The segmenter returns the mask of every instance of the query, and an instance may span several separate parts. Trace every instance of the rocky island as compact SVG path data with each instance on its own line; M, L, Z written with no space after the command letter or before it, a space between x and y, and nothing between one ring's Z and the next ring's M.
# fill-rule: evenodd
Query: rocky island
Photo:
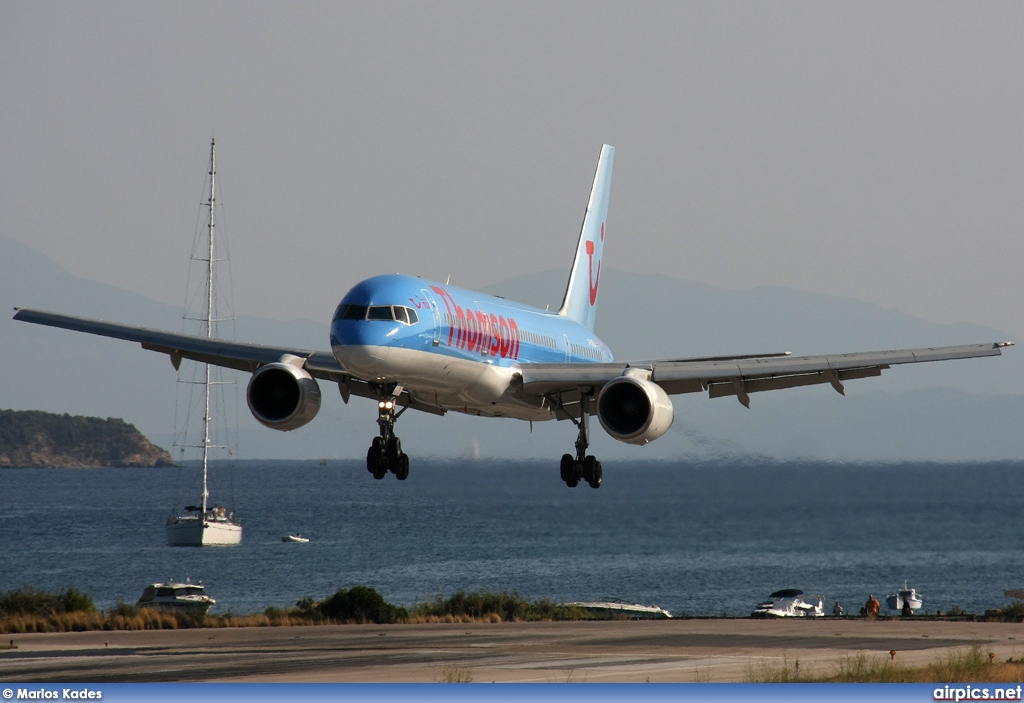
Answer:
M51 468L144 467L172 466L173 462L168 452L154 445L132 425L118 418L101 418L55 414L39 411L0 410L0 467Z

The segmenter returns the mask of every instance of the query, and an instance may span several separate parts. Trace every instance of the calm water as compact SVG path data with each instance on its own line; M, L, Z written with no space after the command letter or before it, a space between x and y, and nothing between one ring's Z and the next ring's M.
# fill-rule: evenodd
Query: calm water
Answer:
M356 583L376 587L391 603L406 604L461 590L516 591L524 596L559 601L615 598L659 605L675 613L747 615L769 592L791 586L841 602L855 613L870 593L883 598L906 580L924 596L926 611L960 606L974 613L1005 604L1003 590L1024 587L1024 513L1021 509L1022 464L867 466L839 466L819 464L687 465L608 463L602 489L564 487L554 463L465 462L447 463L418 461L408 481L375 481L359 462L242 464L232 470L235 501L245 524L244 544L233 548L173 548L165 546L163 524L184 479L176 469L0 470L0 591L27 585L53 591L73 586L91 594L101 608L136 600L146 584L169 578L202 580L219 603L213 612L257 613L269 605L290 606L304 596L322 597ZM280 536L298 530L312 539L310 544L284 544Z

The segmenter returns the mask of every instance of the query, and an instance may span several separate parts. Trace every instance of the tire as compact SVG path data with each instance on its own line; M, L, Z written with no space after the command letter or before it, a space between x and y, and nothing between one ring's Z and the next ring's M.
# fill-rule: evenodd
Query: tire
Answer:
M593 474L593 471L596 460L593 455L586 456L582 465L582 479L587 481L589 483Z
M569 454L564 454L561 459L560 466L560 476L562 481L568 484L575 476L575 460L573 456Z
M409 475L410 460L407 454L402 453L399 457L395 472L398 480L403 481L407 479Z
M393 436L388 441L384 454L386 458L387 465L387 469L397 473L400 467L400 459L403 455L401 448L401 442L399 438Z
M376 475L379 469L381 454L378 440L381 438L377 437L367 452L367 470L372 474Z
M587 475L587 479L588 483L592 488L596 489L601 486L603 478L603 468L601 462L591 456L586 459L584 470ZM587 472L587 464L590 464L589 472Z

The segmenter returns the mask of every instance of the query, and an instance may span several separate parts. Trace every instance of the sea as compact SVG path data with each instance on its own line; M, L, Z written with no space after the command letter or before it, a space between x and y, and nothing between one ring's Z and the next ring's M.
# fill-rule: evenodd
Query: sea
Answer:
M324 599L339 589L361 584L377 589L389 602L407 606L460 592L505 592L554 602L612 600L661 606L678 616L746 616L773 591L796 587L856 614L871 593L881 600L905 584L918 589L927 612L960 608L976 614L1008 604L1003 591L1024 588L1024 463L855 465L802 462L746 461L605 463L602 488L568 487L559 481L557 462L414 460L409 480L374 480L361 461L240 462L214 467L213 501L235 507L244 522L244 542L237 547L191 548L166 546L163 526L175 500L198 501L197 468L0 469L0 591L28 586L53 592L73 587L91 595L100 609L135 602L147 584L170 579L200 581L217 601L213 613L249 614L293 606L302 598ZM308 544L284 543L281 536L298 532L311 539Z

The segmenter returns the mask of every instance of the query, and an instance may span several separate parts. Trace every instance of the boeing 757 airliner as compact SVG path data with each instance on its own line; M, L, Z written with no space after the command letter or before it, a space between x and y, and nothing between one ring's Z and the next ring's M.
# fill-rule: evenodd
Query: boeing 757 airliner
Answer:
M14 319L142 343L142 348L168 354L176 368L184 358L253 373L247 387L247 403L256 420L274 430L291 431L312 421L322 404L318 380L337 384L345 403L354 395L376 400L379 431L367 453L367 470L380 480L390 471L401 481L409 476L409 460L394 429L397 421L408 408L441 415L449 411L530 421L568 420L578 429L574 452L562 455L560 479L573 488L583 480L595 489L602 484L602 464L587 452L590 441L589 418L595 414L604 430L616 440L641 446L664 435L673 423L672 393L708 392L709 397L735 396L747 407L754 392L827 383L843 394L845 381L879 375L891 365L998 355L1005 342L904 350L795 357L788 353L723 357L618 361L594 332L614 153L613 146L603 146L563 300L555 313L485 294L405 275L381 275L359 282L341 299L330 325L330 352L230 342L17 307Z

